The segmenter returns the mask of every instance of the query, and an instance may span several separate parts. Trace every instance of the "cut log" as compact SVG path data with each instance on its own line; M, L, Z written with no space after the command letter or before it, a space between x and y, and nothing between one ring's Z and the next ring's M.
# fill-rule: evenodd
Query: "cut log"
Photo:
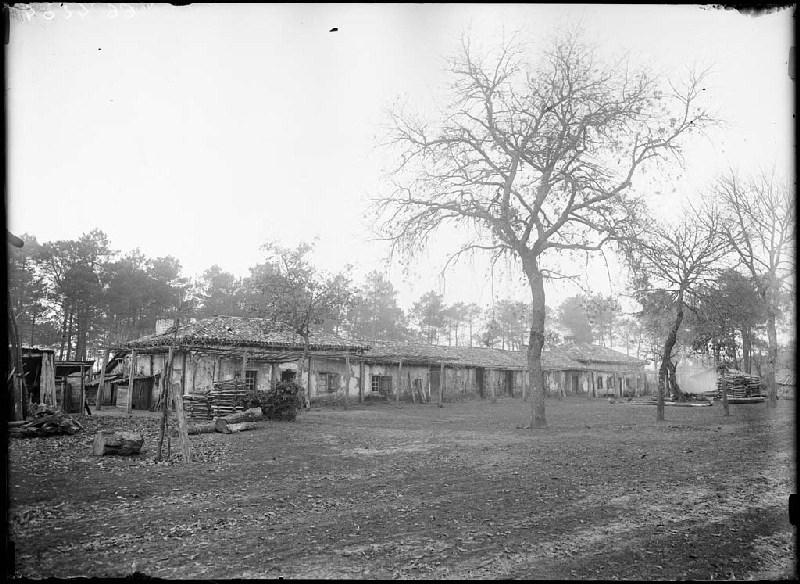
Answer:
M214 421L216 431L222 433L232 433L228 427L227 423L224 419L220 418L216 418Z
M96 433L93 444L93 454L97 456L108 455L119 455L123 456L130 455L139 454L144 441L143 435L132 432L111 431L105 430Z
M230 432L239 432L256 429L259 426L253 422L241 422L243 423L231 424L227 426L227 427Z
M209 423L190 424L187 429L187 433L191 435L203 433L212 433L216 432L216 424L213 422L207 422ZM173 430L172 434L177 435L177 430Z
M238 412L228 415L223 418L228 424L249 421L255 421L263 417L263 411L259 408L251 408L242 412Z

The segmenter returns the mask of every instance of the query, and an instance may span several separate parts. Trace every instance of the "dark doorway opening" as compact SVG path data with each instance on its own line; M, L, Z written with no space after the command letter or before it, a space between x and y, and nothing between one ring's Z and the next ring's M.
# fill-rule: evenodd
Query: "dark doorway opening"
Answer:
M285 370L281 372L281 382L294 382L296 378L297 372L293 370Z
M482 399L485 397L485 368L476 368L476 382L478 390L479 395Z

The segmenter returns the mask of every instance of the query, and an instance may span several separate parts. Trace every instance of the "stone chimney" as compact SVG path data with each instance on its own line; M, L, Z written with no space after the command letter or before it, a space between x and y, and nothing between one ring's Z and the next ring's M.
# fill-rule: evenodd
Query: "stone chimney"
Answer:
M156 320L155 329L155 334L162 334L166 332L174 323L174 319L168 318L162 318Z

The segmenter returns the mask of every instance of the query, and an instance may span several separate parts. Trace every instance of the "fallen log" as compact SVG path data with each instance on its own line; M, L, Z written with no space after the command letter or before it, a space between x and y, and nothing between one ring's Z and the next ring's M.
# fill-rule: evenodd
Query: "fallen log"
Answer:
M101 430L96 433L93 444L93 455L99 456L106 455L119 455L123 456L139 454L144 441L143 437L140 433L109 430Z
M214 422L208 422L206 423L202 423L190 424L187 429L187 433L190 435L205 433L212 433L216 431L215 424ZM173 430L170 435L177 435L177 432Z
M256 429L259 426L254 422L243 422L242 423L232 424L227 425L229 432L239 432Z
M224 417L219 417L209 422L189 424L187 431L189 435L204 433L215 433L213 432L230 433L225 431L229 424L255 421L263 418L263 414L260 408L252 408L242 412L235 413Z
M254 421L263 417L263 411L259 408L251 408L242 412L238 412L228 415L223 418L228 424L248 421Z

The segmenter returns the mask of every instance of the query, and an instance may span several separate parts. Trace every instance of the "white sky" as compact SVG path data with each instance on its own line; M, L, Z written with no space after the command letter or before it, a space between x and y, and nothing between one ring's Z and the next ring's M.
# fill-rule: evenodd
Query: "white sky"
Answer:
M138 246L150 257L173 255L181 261L186 275L197 275L214 263L240 276L261 259L259 245L270 239L289 245L318 238L316 265L334 272L351 262L358 277L373 268L389 272L405 308L429 288L445 293L445 301L491 302L491 296L528 298L521 284L498 266L492 279L483 260L460 268L438 279L446 240L417 262L405 279L398 265L385 262L386 246L370 239L370 227L364 217L368 198L387 189L381 174L388 162L379 148L385 111L397 97L421 112L440 102L449 79L444 74L445 57L453 54L464 31L480 45L496 44L516 30L534 45L561 28L579 25L609 58L627 51L634 62L679 79L691 65L714 67L706 90L707 103L728 125L688 147L683 178L665 185L655 207L666 216L680 213L680 199L700 194L716 174L732 166L746 173L773 166L786 176L793 172L793 84L786 70L793 25L790 9L754 17L729 10L681 6L521 5L197 5L186 7L141 4L84 6L69 4L41 6L12 21L7 55L8 161L8 227L13 233L34 233L40 242L75 237L97 226L109 235L113 248L126 252ZM624 289L624 273L612 264L610 277L600 259L578 269L599 292ZM547 289L551 307L579 289L555 284Z

